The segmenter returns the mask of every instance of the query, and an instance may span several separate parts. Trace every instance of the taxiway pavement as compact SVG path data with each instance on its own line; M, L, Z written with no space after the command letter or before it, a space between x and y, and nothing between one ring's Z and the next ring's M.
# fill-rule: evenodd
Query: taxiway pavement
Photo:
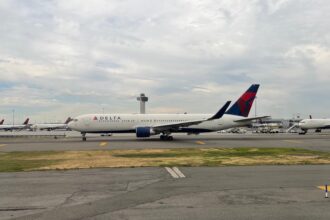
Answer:
M190 136L180 134L174 136L174 141L162 141L157 137L153 137L145 139L138 139L133 135L116 135L109 137L92 136L88 138L86 142L81 141L81 137L73 136L65 138L35 137L16 137L4 138L0 137L0 152L21 151L55 151L78 150L122 149L133 149L156 148L199 148L204 147L208 148L213 147L224 147L228 148L237 147L291 147L308 149L313 150L330 151L330 134L308 134L304 135L292 134L274 134L270 135L264 134L221 134L215 133L213 134L190 135Z
M182 178L173 178L165 168L141 168L101 169L36 172L6 173L0 173L0 219L87 219L132 219L136 220L187 219L297 219L330 219L330 199L325 199L323 191L316 187L330 182L330 165L314 166L261 166L239 167L204 167L194 168L182 167L178 169L186 176Z

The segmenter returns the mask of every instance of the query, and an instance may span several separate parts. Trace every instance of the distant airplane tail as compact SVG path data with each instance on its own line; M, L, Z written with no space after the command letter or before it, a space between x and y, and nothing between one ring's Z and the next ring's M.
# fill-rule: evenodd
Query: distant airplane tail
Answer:
M28 125L29 119L28 117L24 122L23 125Z
M68 117L64 124L68 124L72 119L71 117Z
M247 117L248 116L254 100L256 96L258 89L260 85L258 84L252 84L249 89L234 103L226 113L227 114L228 114Z
M0 122L0 126L1 125L4 123L4 119L3 118Z

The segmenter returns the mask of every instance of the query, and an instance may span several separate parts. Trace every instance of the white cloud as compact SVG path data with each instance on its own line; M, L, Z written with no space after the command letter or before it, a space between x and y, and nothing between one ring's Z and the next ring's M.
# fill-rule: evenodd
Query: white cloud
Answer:
M0 69L2 100L3 105L0 109L4 114L14 107L38 120L44 120L45 115L62 118L67 116L97 110L101 104L107 106L107 111L122 112L136 112L138 104L134 97L143 91L151 97L148 107L153 111L166 111L213 112L228 99L235 100L251 83L262 83L259 93L260 113L271 114L277 117L289 117L298 111L307 115L314 111L321 116L329 116L330 103L322 102L329 92L330 75L328 61L330 57L329 4L326 0L309 1L305 0L248 0L164 1L142 0L108 1L104 0L90 1L8 1L0 2L0 12L2 16L0 23ZM307 109L304 103L310 103Z

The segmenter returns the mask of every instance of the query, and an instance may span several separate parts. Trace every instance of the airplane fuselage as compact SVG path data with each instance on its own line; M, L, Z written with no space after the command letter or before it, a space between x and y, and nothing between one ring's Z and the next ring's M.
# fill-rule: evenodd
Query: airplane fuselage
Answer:
M305 119L299 122L299 126L302 130L315 129L330 129L330 119Z
M6 130L4 131L13 130L18 130L28 128L28 126L26 125L0 125L0 130Z
M36 130L50 130L63 129L67 129L68 127L68 125L66 124L58 124L55 123L51 124L35 124L31 126L31 129Z
M69 123L69 127L74 130L85 133L136 133L136 128L143 127L151 127L188 121L200 120L204 120L211 117L213 114L88 114L79 116ZM243 126L249 124L249 122L235 122L235 120L244 119L245 117L230 115L224 115L222 118L209 121L205 121L197 125L192 125L187 127L183 127L174 132L195 133L210 132L235 127Z

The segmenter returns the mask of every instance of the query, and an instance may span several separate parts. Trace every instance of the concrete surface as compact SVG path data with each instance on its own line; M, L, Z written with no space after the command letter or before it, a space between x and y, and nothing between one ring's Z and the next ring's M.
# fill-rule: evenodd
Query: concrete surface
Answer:
M25 219L132 219L140 220L157 219L314 219L330 219L330 199L325 199L323 192L315 187L329 182L330 166L280 166L222 167L180 168L187 178L173 179L164 168L146 168L102 169L19 173L0 173L0 219L8 219L12 218Z
M112 149L132 149L155 148L164 148L207 147L292 147L309 149L313 150L330 151L330 134L309 134L305 135L291 134L275 134L271 135L267 134L224 134L212 133L214 134L191 135L189 136L181 134L175 135L175 141L160 141L158 137L153 137L146 139L138 139L133 135L116 135L109 137L103 137L97 136L89 137L86 142L82 142L80 137L72 137L55 139L53 138L45 137L15 138L0 138L0 151L8 152L11 151L46 151L79 150Z

